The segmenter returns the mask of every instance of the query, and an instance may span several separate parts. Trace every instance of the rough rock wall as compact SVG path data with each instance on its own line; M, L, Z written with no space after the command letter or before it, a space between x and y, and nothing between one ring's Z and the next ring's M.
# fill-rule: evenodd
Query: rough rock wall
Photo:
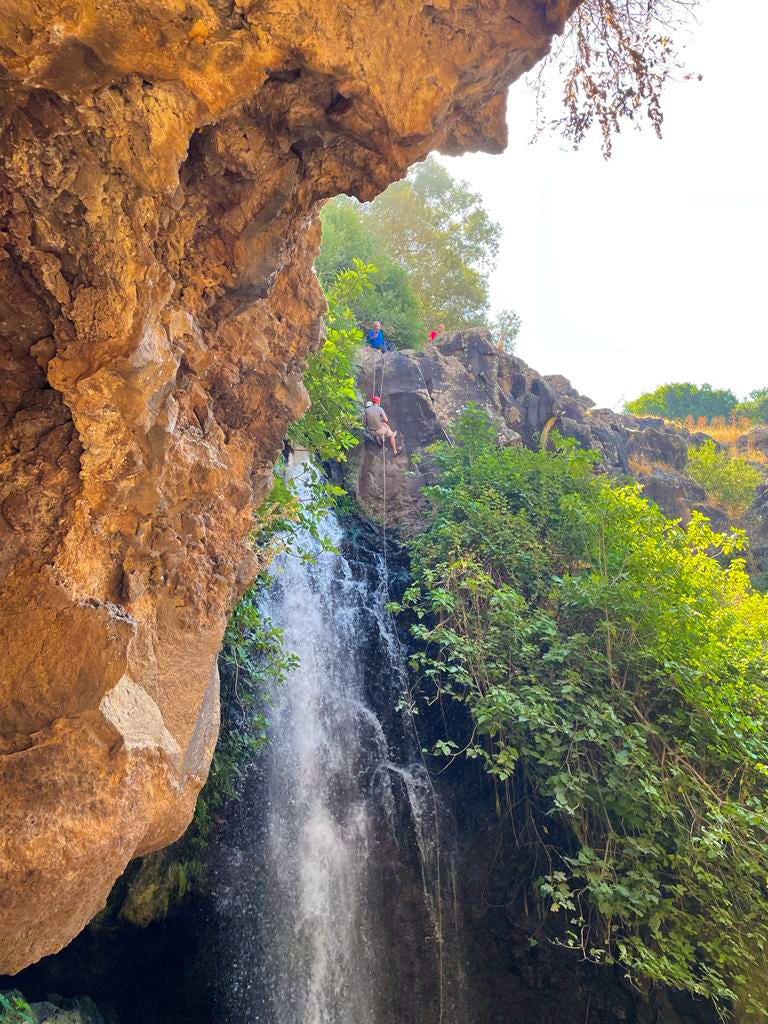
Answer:
M689 445L701 443L707 437L675 428L659 418L622 415L607 409L595 409L593 401L575 391L567 379L558 375L542 376L518 358L499 351L486 330L448 332L422 352L407 351L378 354L368 348L362 350L358 375L359 388L366 399L379 392L393 427L399 431L404 450L397 458L369 440L358 452L350 467L348 484L370 515L401 527L406 534L419 530L423 505L422 488L435 480L429 458L422 453L429 444L450 437L453 422L468 402L476 402L493 416L504 440L538 447L540 437L552 428L601 454L608 472L635 473L649 495L671 517L688 520L693 509L703 511L718 525L725 525L723 513L707 504L707 493L684 474ZM416 454L423 456L416 464L412 457Z
M246 539L287 424L303 412L307 399L301 381L304 357L318 342L323 300L311 268L318 241L315 213L319 201L343 191L368 199L431 150L503 149L506 86L543 56L578 0L356 0L5 0L0 18L0 595L2 606L0 702L0 971L13 971L67 942L100 907L130 857L165 845L185 828L206 775L218 727L216 654L230 607L254 574Z

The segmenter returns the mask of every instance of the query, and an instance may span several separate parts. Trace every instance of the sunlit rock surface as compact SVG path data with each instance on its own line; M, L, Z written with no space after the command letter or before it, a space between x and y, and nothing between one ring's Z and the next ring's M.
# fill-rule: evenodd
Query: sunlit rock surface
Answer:
M218 721L215 657L228 613L255 571L246 540L286 427L307 405L301 377L305 357L318 343L323 300L311 268L318 241L317 202L343 191L369 199L430 150L503 149L506 87L544 55L577 0L402 0L338 3L325 0L7 0L0 16L0 424L0 595L3 607L0 694L0 971L14 971L67 942L102 905L110 886L132 856L166 845L184 830L209 767Z

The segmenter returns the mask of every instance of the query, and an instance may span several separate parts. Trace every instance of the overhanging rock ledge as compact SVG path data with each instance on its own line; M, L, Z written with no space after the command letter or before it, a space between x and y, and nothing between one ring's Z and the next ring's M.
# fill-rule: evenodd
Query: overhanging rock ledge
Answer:
M342 191L368 200L431 150L503 149L506 86L545 54L576 0L360 0L8 0L0 17L0 628L0 972L12 972L66 944L96 912L130 857L168 844L186 828L210 762L218 726L216 655L228 614L255 571L246 539L287 425L304 411L303 360L318 343L323 299L311 267L318 243L317 203Z

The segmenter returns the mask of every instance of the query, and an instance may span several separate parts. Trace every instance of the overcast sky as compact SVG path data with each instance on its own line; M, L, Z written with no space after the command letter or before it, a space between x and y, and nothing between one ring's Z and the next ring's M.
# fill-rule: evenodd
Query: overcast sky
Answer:
M739 397L767 383L768 315L768 259L768 74L764 55L768 37L768 4L763 0L705 0L698 25L685 48L686 65L704 76L702 82L670 82L664 96L664 138L660 142L647 126L640 134L628 126L616 142L611 161L602 160L598 139L576 152L551 135L529 146L533 118L531 92L522 81L512 87L508 113L511 143L503 156L472 155L444 160L454 174L468 180L503 227L503 240L492 288L493 308L512 307L523 319L517 354L542 373L562 373L600 405L613 407L664 382L684 380L731 388Z

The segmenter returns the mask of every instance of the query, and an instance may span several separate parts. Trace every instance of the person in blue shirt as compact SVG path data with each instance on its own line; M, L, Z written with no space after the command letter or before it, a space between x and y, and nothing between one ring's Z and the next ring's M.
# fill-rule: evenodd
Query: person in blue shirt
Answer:
M382 331L380 322L376 321L366 336L369 344L372 348L383 352L396 350L396 346L393 341L388 341L384 336Z

